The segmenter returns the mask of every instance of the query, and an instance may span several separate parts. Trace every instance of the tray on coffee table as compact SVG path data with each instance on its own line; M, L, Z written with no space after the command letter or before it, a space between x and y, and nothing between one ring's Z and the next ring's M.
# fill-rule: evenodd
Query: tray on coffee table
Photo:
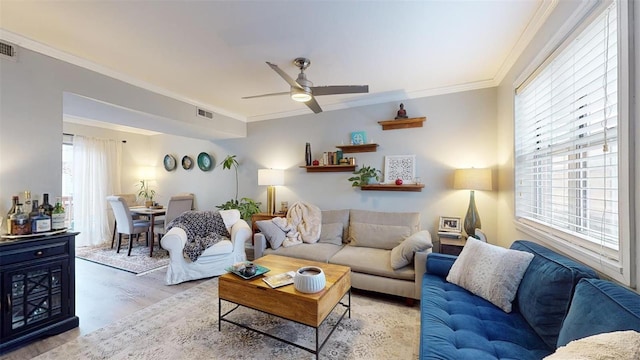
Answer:
M259 265L256 264L256 273L250 276L246 276L240 272L231 267L226 268L225 270L238 276L246 280L248 280L264 274L270 271L271 270L263 266Z

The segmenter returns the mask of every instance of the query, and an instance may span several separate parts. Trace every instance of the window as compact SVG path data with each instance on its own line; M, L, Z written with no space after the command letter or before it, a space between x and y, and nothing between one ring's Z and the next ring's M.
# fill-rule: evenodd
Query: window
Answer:
M614 2L547 59L516 91L515 102L515 208L517 223L526 230L532 230L545 239L553 241L561 249L583 254L595 260L600 270L620 280L622 268L621 216L628 216L627 212L620 213L618 173L626 164L621 161L619 139L621 117L618 113L620 94L618 80L618 26L616 6Z
M73 136L69 134L63 134L62 155L62 204L65 209L65 226L68 228L73 229L73 177L72 171L73 167Z

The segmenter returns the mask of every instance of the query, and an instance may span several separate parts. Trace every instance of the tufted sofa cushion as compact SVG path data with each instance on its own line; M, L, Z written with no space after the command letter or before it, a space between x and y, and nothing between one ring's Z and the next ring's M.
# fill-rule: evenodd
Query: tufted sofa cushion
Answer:
M421 304L421 317L422 327L420 355L421 359L479 360L484 359L540 359L553 352L553 348L548 347L542 339L538 336L517 311L506 313L489 302L453 284L449 283L441 276L429 274L429 269L423 278L423 290ZM453 262L453 259L441 258L436 254L430 254L427 266L431 263L432 257L437 259L436 270L442 270L442 265L447 261Z

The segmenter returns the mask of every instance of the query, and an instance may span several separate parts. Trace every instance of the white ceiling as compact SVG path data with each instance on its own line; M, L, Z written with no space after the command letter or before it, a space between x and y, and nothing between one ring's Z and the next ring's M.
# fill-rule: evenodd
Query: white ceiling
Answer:
M0 0L0 23L3 33L34 41L69 54L80 63L116 77L241 120L251 121L311 113L307 107L284 96L245 100L240 97L289 90L289 85L264 63L270 61L295 78L298 72L291 61L297 57L309 57L312 63L306 73L314 85L369 85L369 94L321 96L316 99L325 111L497 85L557 0L378 1L15 1Z

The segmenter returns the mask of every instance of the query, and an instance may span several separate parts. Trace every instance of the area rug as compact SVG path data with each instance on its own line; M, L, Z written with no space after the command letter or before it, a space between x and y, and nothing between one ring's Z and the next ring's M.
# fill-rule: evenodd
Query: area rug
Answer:
M36 359L245 359L315 359L314 355L298 348L228 323L222 323L222 331L218 331L218 279L214 278L137 312L130 316L40 355ZM320 353L321 359L417 359L419 340L419 310L417 306L408 307L402 301L376 298L353 293L351 300L352 305L351 318L345 316ZM284 337L299 344L313 347L316 332L311 328L249 309L241 307L235 313L234 320L244 323L249 323L269 333ZM335 323L339 315L336 308L325 323ZM322 325L320 334L321 338L325 337L329 327ZM223 301L223 311L231 309L232 305Z
M149 247L145 246L143 241L134 245L132 248L131 256L127 256L128 249L124 243L119 253L116 253L115 245L112 250L108 244L92 247L84 247L76 248L76 257L129 272L140 275L167 267L170 261L169 255L167 251L163 249L154 248L153 257L149 257Z

